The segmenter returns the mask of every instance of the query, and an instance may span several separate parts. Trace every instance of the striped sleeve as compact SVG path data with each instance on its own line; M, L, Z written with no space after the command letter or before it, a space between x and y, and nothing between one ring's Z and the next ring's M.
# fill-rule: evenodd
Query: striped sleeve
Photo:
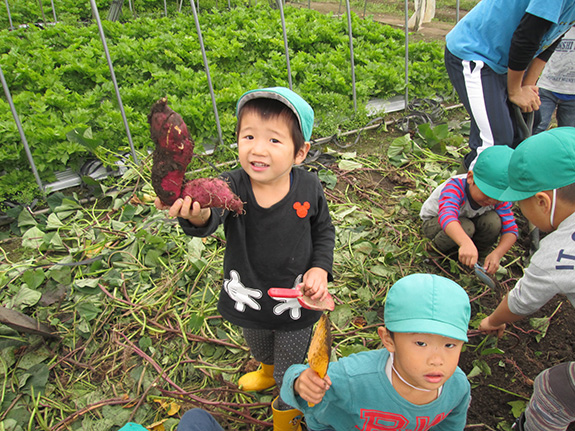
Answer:
M518 229L514 215L512 209L512 202L501 202L493 208L501 218L502 224L501 234L512 233L518 236Z
M465 201L465 186L466 182L465 179L459 178L453 178L447 182L447 183L441 192L439 199L438 220L441 226L444 231L448 224L454 221L459 222L460 209Z

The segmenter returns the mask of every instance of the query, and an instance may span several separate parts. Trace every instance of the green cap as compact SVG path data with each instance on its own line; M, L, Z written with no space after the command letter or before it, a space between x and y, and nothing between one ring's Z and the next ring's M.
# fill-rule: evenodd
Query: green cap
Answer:
M496 200L501 201L500 196L504 193L508 186L508 169L509 161L513 152L511 148L505 145L495 145L486 148L480 152L472 169L473 175L473 179L480 191L489 197Z
M517 201L529 198L539 192L560 188L575 183L575 127L557 127L530 137L525 140L515 149L509 162L508 173L509 186L499 199L505 201Z
M384 317L384 322L387 329L393 332L408 333L430 333L468 342L467 334L471 311L468 295L460 285L449 279L434 274L413 274L402 278L395 283L388 292L385 304Z
M283 103L293 111L297 118L305 140L309 141L311 137L314 121L314 112L310 105L300 96L288 88L282 87L275 87L271 88L267 88L251 90L243 94L238 101L236 111L236 117L242 108L249 100L260 98L265 98L277 100Z

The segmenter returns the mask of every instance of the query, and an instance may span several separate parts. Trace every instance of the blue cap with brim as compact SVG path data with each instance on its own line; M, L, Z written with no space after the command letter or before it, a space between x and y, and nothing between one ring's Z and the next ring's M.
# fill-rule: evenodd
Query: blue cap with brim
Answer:
M388 292L385 304L384 317L384 322L387 329L392 332L411 333L424 333L435 334L467 342L467 333L470 319L471 309L468 295L460 285L453 281L441 276L430 274L413 274L402 278L395 283Z
M514 151L510 159L508 170L508 178L509 186L499 198L503 201L517 201L529 198L540 192L560 188L575 183L575 127L558 127L530 137L523 141Z
M478 187L480 191L489 197L496 200L501 201L500 197L508 187L508 169L509 161L513 152L511 148L505 145L489 146L480 152L472 169L474 182Z
M310 105L300 96L288 88L282 87L267 88L251 90L243 94L238 101L236 111L237 116L244 104L250 100L261 98L266 98L280 101L290 108L297 117L303 136L306 141L310 140L313 128L314 120L314 112Z

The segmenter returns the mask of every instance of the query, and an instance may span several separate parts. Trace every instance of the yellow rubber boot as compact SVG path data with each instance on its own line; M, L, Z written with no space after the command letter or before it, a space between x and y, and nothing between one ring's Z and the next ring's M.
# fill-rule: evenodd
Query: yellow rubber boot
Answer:
M260 368L253 372L248 373L242 376L238 381L238 385L242 390L247 391L262 391L271 387L276 384L275 380L273 376L274 369L274 365L267 365L262 363Z
M302 412L296 409L284 410L276 410L278 398L277 396L272 403L273 419L273 431L301 431L302 429L300 424L303 417Z

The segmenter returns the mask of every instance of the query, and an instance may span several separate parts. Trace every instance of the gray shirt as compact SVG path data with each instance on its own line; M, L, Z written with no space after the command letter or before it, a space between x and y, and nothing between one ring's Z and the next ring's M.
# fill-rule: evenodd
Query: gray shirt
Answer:
M546 236L540 243L540 247L532 257L529 265L526 269L523 276L509 293L508 298L508 303L510 311L518 315L528 315L538 310L557 294L563 294L575 307L575 213L564 220L555 231Z

